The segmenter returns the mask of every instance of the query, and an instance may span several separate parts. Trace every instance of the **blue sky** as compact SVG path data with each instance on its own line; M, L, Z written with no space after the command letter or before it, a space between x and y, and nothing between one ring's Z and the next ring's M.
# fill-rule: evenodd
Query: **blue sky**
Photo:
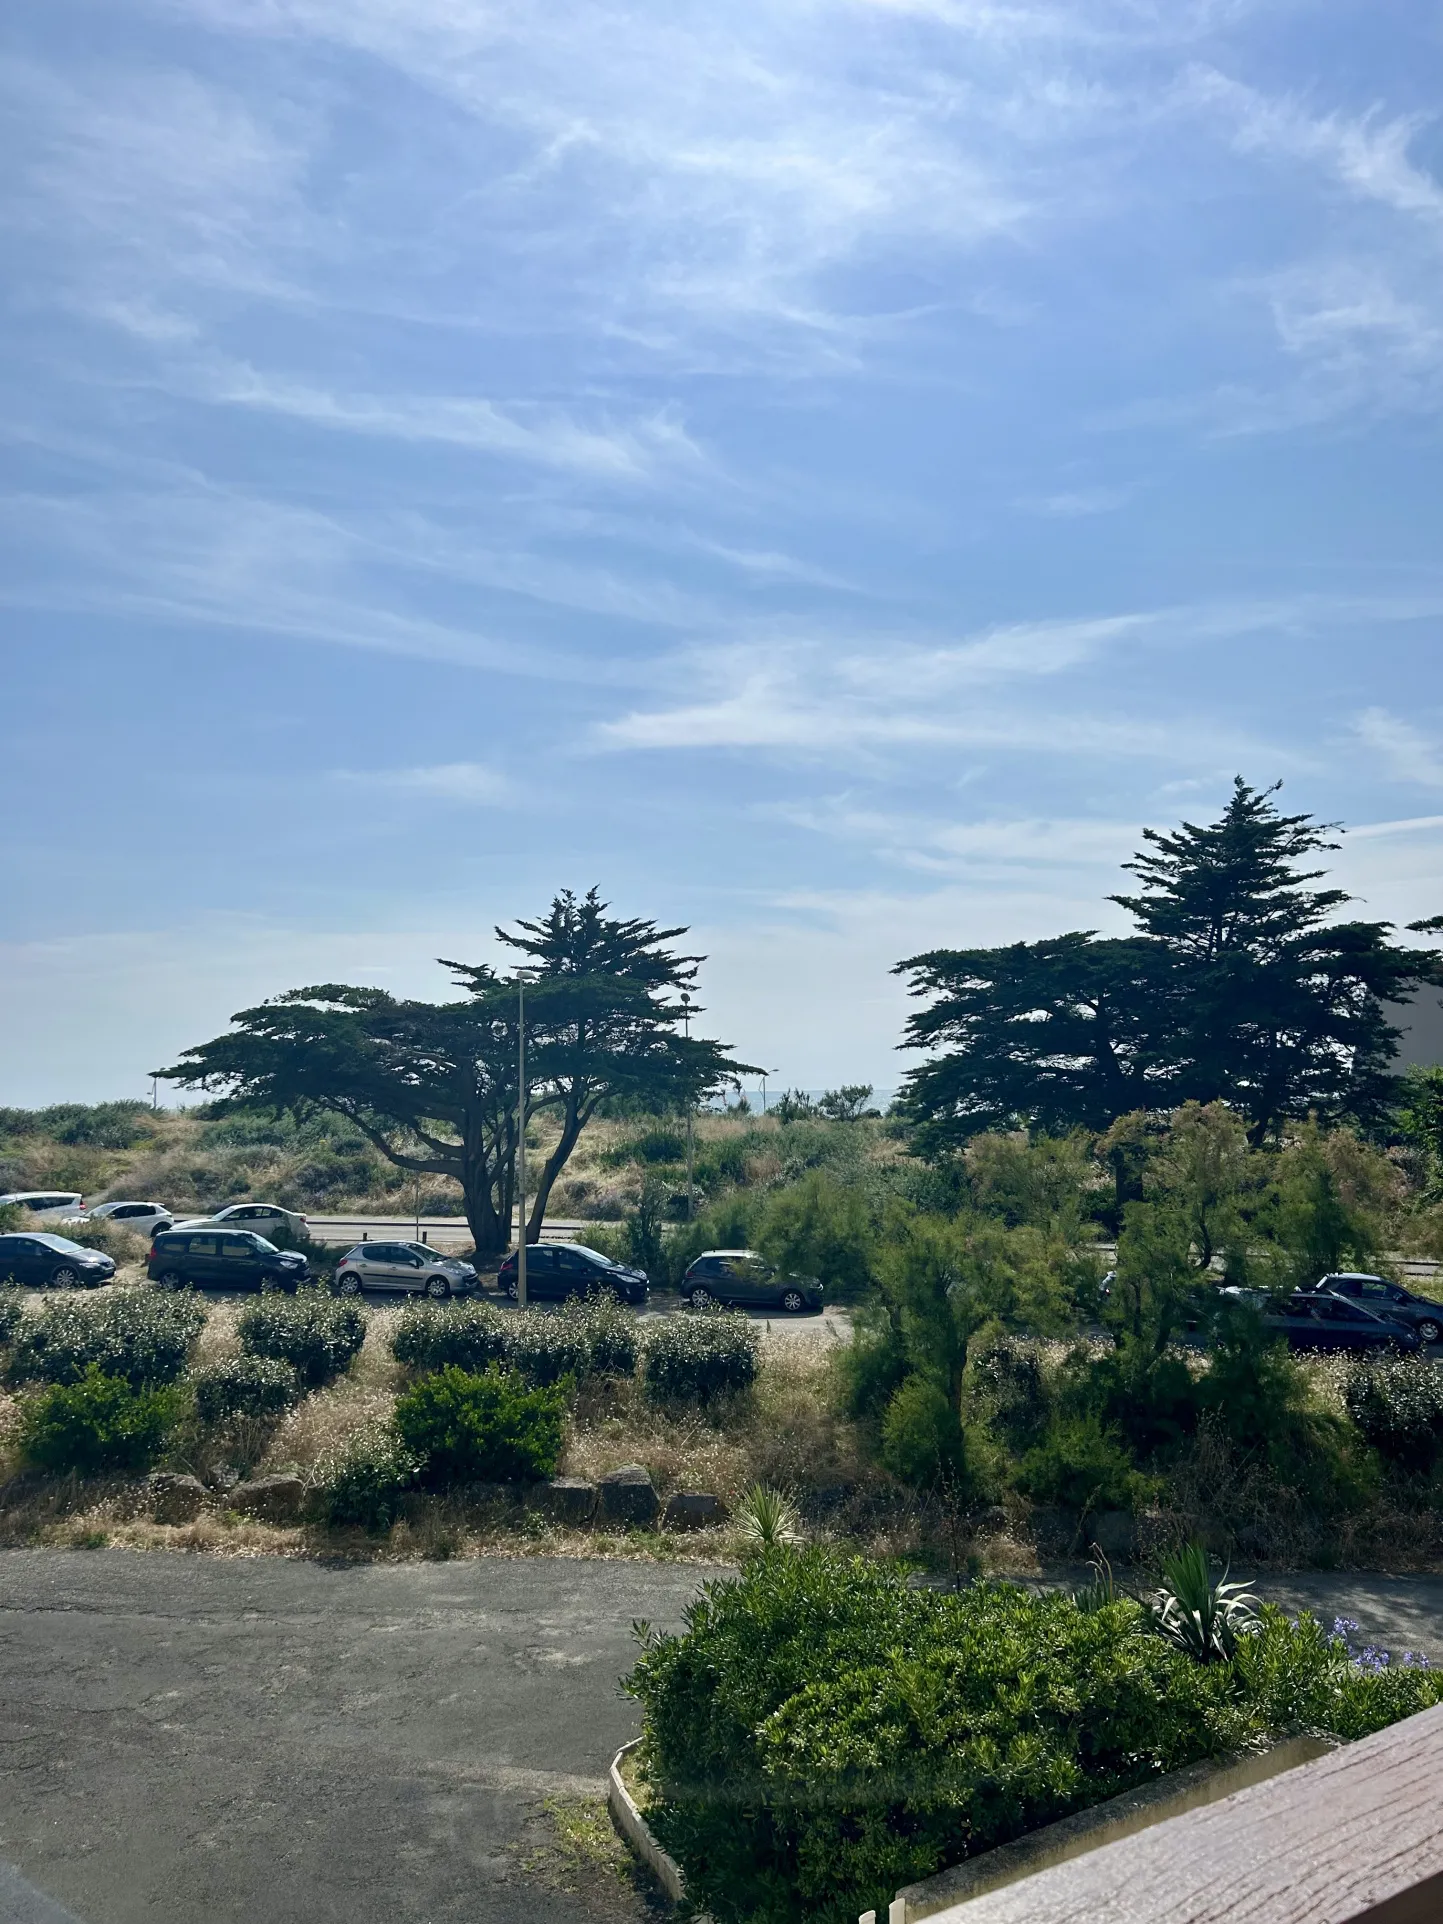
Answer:
M491 926L595 881L619 909L694 927L712 1028L785 1083L896 1082L903 995L887 968L914 949L1111 925L1100 903L1145 824L1214 813L1236 771L1351 829L1337 867L1374 913L1402 920L1443 910L1443 603L1438 431L1443 395L1443 12L1412 0L1017 0L735 0L730 6L378 0L51 0L5 15L0 594L5 643L0 802L8 829L0 945L0 1102L141 1094L146 1072L265 994L322 978L438 993L437 954L485 955Z

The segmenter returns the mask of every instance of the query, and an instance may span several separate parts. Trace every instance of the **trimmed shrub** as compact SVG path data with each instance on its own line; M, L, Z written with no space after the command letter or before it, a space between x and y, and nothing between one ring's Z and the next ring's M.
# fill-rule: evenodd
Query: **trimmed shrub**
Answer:
M678 1315L657 1320L646 1329L643 1339L643 1374L647 1392L654 1400L709 1403L718 1397L750 1389L758 1373L759 1333L744 1315L723 1312Z
M328 1523L376 1531L390 1528L406 1495L415 1486L422 1464L388 1425L375 1424L354 1432L336 1449L323 1458L318 1468L317 1487L321 1514Z
M1014 1339L1002 1338L968 1356L967 1389L973 1406L995 1432L1014 1452L1022 1453L1043 1441L1049 1422L1052 1401L1036 1347Z
M627 1310L604 1293L598 1297L568 1302L563 1313L565 1320L579 1332L587 1346L586 1374L607 1377L630 1377L635 1373L639 1352L639 1345L636 1320Z
M290 1363L265 1356L246 1354L225 1359L196 1372L191 1380L198 1414L204 1423L215 1424L237 1416L258 1417L276 1415L290 1407L302 1394L297 1372Z
M509 1319L491 1305L464 1300L441 1304L419 1302L408 1305L397 1319L390 1347L397 1362L416 1371L432 1371L451 1366L477 1373L504 1356Z
M724 1924L851 1924L867 1907L882 1913L897 1888L1182 1766L1303 1723L1355 1736L1439 1700L1443 1675L1402 1666L1370 1674L1306 1617L1297 1626L1268 1610L1256 1635L1240 1638L1237 1660L1200 1665L1152 1631L1143 1607L1125 1598L1082 1611L1068 1597L979 1582L956 1594L914 1589L887 1567L823 1547L763 1552L735 1580L706 1584L677 1637L642 1630L642 1655L626 1686L644 1705L647 1773L657 1795L647 1819L686 1873L689 1902Z
M345 1372L365 1341L367 1318L360 1306L314 1289L300 1289L294 1296L266 1295L242 1309L236 1325L242 1352L290 1363L307 1389L319 1387Z
M1424 1474L1431 1472L1443 1450L1443 1379L1431 1364L1419 1358L1372 1359L1354 1364L1346 1380L1344 1394L1348 1412L1367 1442L1399 1469Z
M53 1473L90 1475L107 1472L138 1472L149 1468L164 1446L168 1434L180 1414L181 1398L175 1389L136 1389L123 1378L105 1375L92 1364L76 1382L54 1384L26 1401L19 1428L20 1447L26 1462Z
M527 1309L506 1319L505 1366L534 1387L555 1384L568 1377L576 1381L587 1373L590 1365L589 1337L576 1318Z
M68 1295L52 1298L24 1316L17 1327L6 1374L12 1384L41 1381L76 1384L92 1366L108 1376L123 1378L136 1388L173 1382L183 1371L193 1344L208 1314L199 1298L145 1288L111 1289L98 1296Z
M562 1445L565 1400L558 1386L527 1389L513 1372L493 1368L478 1376L449 1367L416 1383L398 1398L393 1415L394 1430L403 1446L421 1462L423 1480L433 1487L484 1481L543 1480L553 1475Z

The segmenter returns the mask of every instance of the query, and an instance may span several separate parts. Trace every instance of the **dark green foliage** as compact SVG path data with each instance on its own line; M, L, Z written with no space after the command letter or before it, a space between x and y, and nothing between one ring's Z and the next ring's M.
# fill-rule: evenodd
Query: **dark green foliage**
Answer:
M180 1413L180 1397L175 1389L137 1389L123 1378L105 1375L92 1364L76 1382L56 1383L25 1401L19 1428L19 1441L25 1461L54 1474L94 1475L109 1472L139 1472L151 1467Z
M322 1518L333 1525L377 1531L388 1529L397 1517L406 1494L415 1487L421 1467L419 1458L407 1448L388 1425L372 1425L355 1432L319 1465L318 1502Z
M1238 1638L1236 1660L1199 1664L1151 1630L1146 1612L1131 1600L1094 1596L1085 1610L1061 1595L1033 1596L1011 1586L976 1584L957 1594L911 1589L886 1567L824 1549L764 1552L736 1580L706 1585L678 1637L643 1632L643 1653L627 1684L644 1706L646 1770L659 1795L648 1819L685 1870L690 1900L723 1924L848 1924L865 1908L883 1914L898 1887L1186 1764L1305 1724L1355 1738L1440 1699L1443 1675L1404 1664L1369 1670L1350 1661L1346 1645L1305 1617L1297 1624L1266 1608L1256 1633Z
M289 1363L267 1356L245 1354L226 1358L197 1371L190 1380L199 1417L204 1423L217 1424L236 1416L257 1417L277 1415L297 1401L302 1391L295 1368Z
M978 1584L955 1596L910 1589L885 1567L818 1549L766 1552L736 1581L710 1584L689 1611L683 1636L650 1638L628 1684L645 1709L647 1769L661 1797L648 1816L686 1872L690 1900L724 1924L851 1924L865 1907L882 1913L900 1885L1245 1738L1253 1721L1230 1701L1226 1682L1150 1635L1138 1607L1121 1603L1084 1615L1067 1599Z
M514 1372L493 1368L478 1376L449 1367L414 1384L398 1398L393 1417L395 1434L422 1466L421 1477L431 1488L480 1482L544 1479L554 1474L563 1438L565 1399L559 1386L528 1389Z
M1013 1452L1019 1455L1040 1442L1047 1428L1052 1410L1051 1392L1036 1346L1016 1339L1003 1339L970 1350L967 1369L967 1391L970 1404L996 1437Z
M1373 1123L1389 1113L1396 1097L1390 1067L1396 1039L1385 1008L1422 983L1443 981L1443 967L1429 951L1392 946L1389 924L1336 920L1347 895L1308 886L1322 874L1299 864L1333 845L1306 815L1281 816L1270 798L1239 780L1220 820L1206 827L1185 823L1173 835L1144 830L1149 849L1128 865L1142 880L1139 894L1113 897L1135 917L1138 935L1100 941L1091 930L990 950L936 950L898 964L925 1005L908 1022L907 1046L945 1051L911 1073L903 1100L925 1153L941 1154L982 1130L1026 1126L1060 1134L1074 1128L1102 1129L1129 1112L1226 1101L1247 1117L1254 1143L1269 1137L1285 1119L1310 1114Z
M757 1231L757 1247L782 1273L818 1278L832 1298L858 1298L869 1285L872 1266L873 1236L865 1199L855 1187L843 1187L825 1173L814 1171L797 1183L776 1192L765 1205Z
M684 1160L686 1147L684 1134L674 1126L658 1124L635 1136L619 1143L604 1152L600 1159L603 1166L618 1167L636 1161L651 1164L677 1164Z
M192 1345L206 1321L206 1309L198 1298L145 1288L111 1289L94 1296L59 1296L26 1313L15 1332L6 1374L11 1383L44 1381L75 1384L93 1365L106 1375L125 1379L136 1388L175 1381L185 1367Z
M919 1488L946 1487L964 1501L974 1494L977 1478L967 1456L966 1442L958 1411L935 1383L916 1375L907 1378L892 1396L882 1424L881 1459L886 1468L903 1481Z
M431 1371L450 1366L477 1373L504 1356L509 1319L492 1305L463 1299L442 1304L419 1302L408 1305L397 1319L392 1336L392 1353L400 1364L418 1371Z
M1040 1443L1024 1456L1017 1470L1018 1487L1037 1502L1060 1507L1083 1518L1100 1510L1133 1508L1145 1487L1122 1440L1093 1414L1057 1418Z
M62 1104L39 1110L0 1109L0 1137L44 1136L66 1145L118 1150L131 1148L155 1132L148 1105L138 1100L119 1100L90 1105Z
M643 1339L643 1375L647 1393L656 1401L696 1402L703 1405L750 1388L756 1377L759 1352L758 1332L743 1315L708 1311L659 1319L648 1326Z
M0 1346L8 1345L12 1340L21 1322L23 1311L23 1293L19 1288L0 1283Z
M306 1388L320 1387L345 1371L366 1340L367 1320L365 1312L352 1302L333 1297L314 1289L301 1289L294 1296L266 1295L242 1309L236 1325L241 1349L247 1354L271 1358L291 1364Z
M1443 1454L1443 1375L1423 1358L1371 1359L1354 1364L1345 1383L1345 1399L1349 1413L1365 1440L1389 1462L1404 1471L1423 1475L1432 1471Z

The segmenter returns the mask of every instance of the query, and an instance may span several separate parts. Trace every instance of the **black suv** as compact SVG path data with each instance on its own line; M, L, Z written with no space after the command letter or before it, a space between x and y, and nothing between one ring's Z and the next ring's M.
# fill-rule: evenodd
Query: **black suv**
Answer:
M616 1263L599 1252L578 1244L527 1244L527 1300L558 1300L595 1294L609 1294L629 1304L644 1306L648 1300L649 1284L645 1271ZM517 1255L513 1250L501 1264L497 1278L497 1287L514 1300L518 1294Z
M154 1239L147 1266L148 1275L161 1286L174 1289L188 1285L257 1291L268 1285L292 1291L311 1274L305 1257L297 1252L281 1251L263 1237L247 1232L208 1227L160 1233Z
M1424 1344L1438 1343L1443 1337L1443 1305L1415 1294L1402 1286L1370 1273L1343 1272L1324 1275L1311 1290L1346 1298L1377 1314L1409 1326Z

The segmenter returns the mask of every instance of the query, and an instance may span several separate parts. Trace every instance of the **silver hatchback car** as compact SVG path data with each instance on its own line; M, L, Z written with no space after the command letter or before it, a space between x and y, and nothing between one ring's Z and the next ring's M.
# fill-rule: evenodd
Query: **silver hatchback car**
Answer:
M478 1285L477 1271L470 1263L442 1254L423 1243L409 1242L365 1242L352 1248L337 1265L336 1285L345 1294L357 1294L364 1290L422 1292L437 1300L476 1292Z

